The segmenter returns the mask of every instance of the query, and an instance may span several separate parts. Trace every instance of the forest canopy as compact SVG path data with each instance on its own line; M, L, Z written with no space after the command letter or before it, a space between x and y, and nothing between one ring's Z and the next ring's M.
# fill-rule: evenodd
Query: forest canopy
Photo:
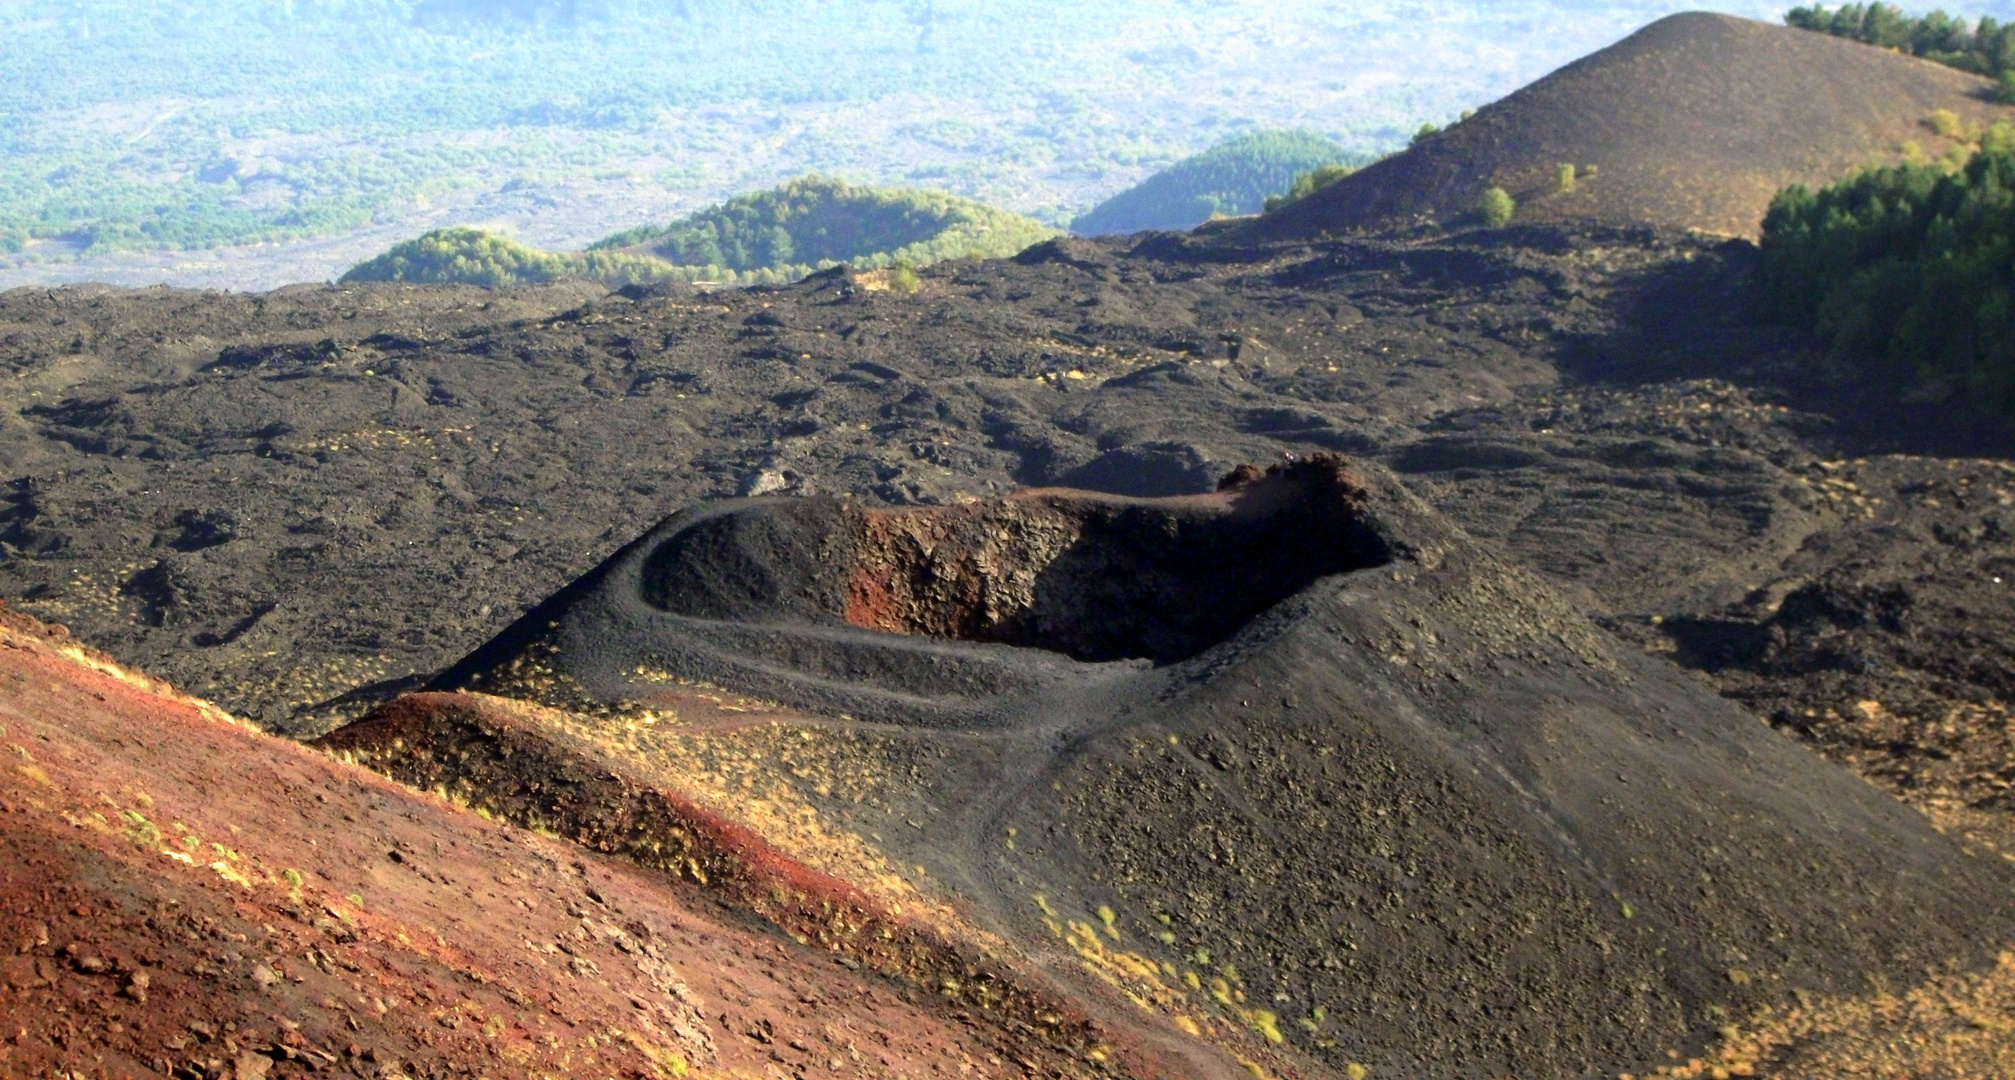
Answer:
M1921 397L1940 398L1961 392L1988 408L2015 415L2015 149L1992 145L1980 150L1956 173L1936 165L1906 164L1871 170L1816 192L1793 186L1776 197L1764 221L1758 286L1763 309L1778 320L1811 331L1826 345L1831 375L1909 388Z
M1986 16L1975 22L1937 10L1921 16L1908 15L1894 4L1879 3L1863 4L1855 3L1829 8L1819 5L1795 7L1785 16L1788 25L1900 51L1929 60L2004 81L2004 100L2015 99L2015 84L2005 79L2015 67L2015 23L2005 24Z
M664 226L647 226L617 234L590 245L590 251L620 250L684 266L715 266L737 271L811 269L844 263L872 269L900 262L918 266L954 258L1008 256L1055 235L1055 231L1031 219L940 191L862 187L814 174L766 191L745 195Z
M1361 164L1361 159L1322 135L1302 130L1260 131L1231 139L1155 173L1139 184L1108 199L1072 222L1072 231L1081 235L1122 234L1154 229L1187 230L1216 216L1254 214L1265 209L1269 200L1289 192L1298 180L1327 167Z

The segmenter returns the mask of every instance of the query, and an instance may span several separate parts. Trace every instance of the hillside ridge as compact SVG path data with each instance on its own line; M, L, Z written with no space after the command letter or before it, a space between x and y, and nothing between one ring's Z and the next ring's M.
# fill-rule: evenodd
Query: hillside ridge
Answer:
M1718 14L1691 12L1660 19L1611 47L1582 58L1323 192L1237 232L1241 240L1286 239L1398 226L1472 224L1483 193L1498 186L1514 196L1519 221L1577 221L1690 229L1732 236L1754 236L1771 197L1789 184L1821 185L1870 164L1920 155L1939 158L1965 141L1935 132L1925 121L1935 110L1950 110L1965 129L1979 129L2015 114L1991 101L1993 83L1979 76L1831 36ZM1575 166L1575 182L1560 182L1567 165Z

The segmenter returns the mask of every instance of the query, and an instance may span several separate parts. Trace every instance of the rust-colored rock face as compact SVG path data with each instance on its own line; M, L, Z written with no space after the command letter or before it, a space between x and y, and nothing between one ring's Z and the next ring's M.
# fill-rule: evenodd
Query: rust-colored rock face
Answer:
M1357 512L1363 491L1336 457L1321 457L1264 473L1240 473L1215 495L1131 501L1082 492L1041 490L951 508L858 511L858 539L847 579L845 620L849 625L897 633L1032 646L1091 660L1146 658L1164 662L1193 655L1315 578L1375 564L1385 557L1363 534Z
M770 501L768 514L699 521L653 548L643 560L640 595L652 607L683 616L722 620L796 620L951 640L1028 646L1088 661L1143 659L1160 664L1185 659L1223 640L1260 613L1321 577L1379 565L1389 556L1360 519L1362 489L1338 457L1322 455L1233 477L1215 494L1155 499L1133 499L1065 489L1040 489L948 507L869 510L837 500Z

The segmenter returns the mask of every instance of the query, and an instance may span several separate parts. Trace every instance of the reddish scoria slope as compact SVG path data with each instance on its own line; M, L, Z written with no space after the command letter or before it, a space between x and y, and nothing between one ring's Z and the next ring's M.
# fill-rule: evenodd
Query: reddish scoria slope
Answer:
M294 744L250 731L219 712L74 644L64 632L0 608L0 1057L0 1076L182 1077L615 1076L970 1077L1022 1074L1003 1038L940 1006L912 1004L898 985L839 966L665 878L549 838L507 828ZM1075 1073L1072 1064L1033 1046L1019 1055L1051 1076Z

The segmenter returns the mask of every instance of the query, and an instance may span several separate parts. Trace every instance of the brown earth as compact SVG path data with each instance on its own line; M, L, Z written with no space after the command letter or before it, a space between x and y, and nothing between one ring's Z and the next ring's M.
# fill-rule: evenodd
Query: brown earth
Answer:
M259 732L73 642L64 632L8 611L0 618L0 1076L274 1078L312 1074L386 1078L497 1075L876 1077L1094 1075L1099 1065L928 992L796 940L722 890L615 859L569 839L501 826L468 809ZM801 881L809 871L772 861L768 872Z
M1925 122L1934 109L1950 110L1975 132L2015 112L1993 103L1989 79L1828 35L1722 15L1690 13L1671 16L1477 111L1475 115L1276 214L1238 230L1240 237L1280 239L1422 224L1454 224L1474 217L1484 190L1500 186L1516 198L1520 222L1578 221L1693 229L1729 236L1755 236L1771 198L1788 184L1823 185L1870 164L1902 160L1908 144L1936 159L1966 141L1939 136ZM1582 173L1571 191L1559 191L1558 170L1565 162Z

